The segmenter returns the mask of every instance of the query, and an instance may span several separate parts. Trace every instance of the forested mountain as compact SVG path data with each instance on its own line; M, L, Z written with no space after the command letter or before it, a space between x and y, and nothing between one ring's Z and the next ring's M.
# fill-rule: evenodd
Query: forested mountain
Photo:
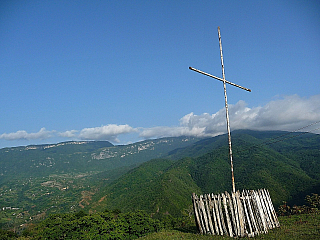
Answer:
M84 208L89 202L91 196L98 192L101 186L104 186L136 166L153 158L167 156L169 152L177 148L183 148L199 140L200 139L189 137L180 137L178 138L167 138L148 140L127 145L114 146L110 143L106 141L97 141L65 142L56 144L38 145L0 149L0 225L22 223L27 219L37 219L45 217L50 213L69 211L74 211ZM12 218L12 214L18 217Z
M177 149L171 152L170 159L182 158L178 160L158 159L147 162L127 173L98 193L95 199L95 204L89 206L95 210L100 210L104 208L118 208L124 211L143 209L154 214L168 214L176 216L187 214L192 210L190 197L192 192L201 193L215 193L227 191L231 192L231 177L230 164L228 154L227 135L201 140L192 145L182 149ZM235 131L232 135L233 139L234 161L234 171L236 188L240 190L245 189L252 189L267 188L270 192L273 201L276 207L284 201L299 204L303 203L305 195L314 192L318 193L320 189L320 136L313 134L304 134L299 137L300 133L242 131Z
M69 142L57 144L0 149L0 224L4 226L24 223L30 219L36 220L44 218L51 213L77 211L82 209L87 212L102 211L106 209L118 209L122 211L145 210L155 217L173 216L177 217L192 214L191 193L213 193L231 191L231 175L226 134L217 137L202 139L186 137L150 140L122 146L114 146L108 142ZM232 139L234 158L234 173L237 190L267 188L270 192L275 207L284 201L301 204L304 197L312 192L319 193L320 183L320 136L316 134L291 133L275 131L267 132L241 130L232 132Z
M73 173L96 171L100 171L115 169L119 167L128 166L141 163L157 157L167 156L168 152L177 148L187 146L200 139L188 137L181 137L179 138L165 138L152 140L148 140L132 144L113 146L109 141L84 141L78 142L74 141L55 144L41 145L34 145L23 147L6 148L0 149L0 185L5 179L9 180L16 177L32 177L45 176L50 174Z

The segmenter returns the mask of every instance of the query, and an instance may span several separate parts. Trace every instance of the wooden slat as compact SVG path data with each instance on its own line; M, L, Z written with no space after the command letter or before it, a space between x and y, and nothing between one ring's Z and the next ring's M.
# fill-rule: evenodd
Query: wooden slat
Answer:
M202 227L202 225L200 219L199 212L198 201L198 197L194 192L192 195L193 205L195 216L196 224L198 228L198 229L202 235L204 233Z
M235 216L235 227L236 229L235 234L238 236L240 236L240 230L239 215L237 205L237 201L235 195L235 193L232 193L231 196L232 196L232 200L233 204L232 206L234 210Z
M267 197L267 199L271 213L272 218L275 225L275 227L280 227L279 221L278 220L277 215L274 208L269 192L267 189L264 189L264 191Z
M262 190L264 189L261 189L257 191L259 192L263 202L266 212L266 214L265 214L268 224L268 228L271 229L275 228L275 226L272 218L271 217L271 212L269 208L269 204L268 203L267 198L264 191Z
M206 234L205 222L203 213L201 205L202 199L202 195L200 195L198 201L198 205L200 220L203 232L203 234Z
M251 221L253 224L253 230L256 235L259 235L259 229L257 223L256 218L253 211L254 211L253 209L253 205L251 203L253 197L251 195L249 191L246 191L248 197L247 201L249 212L249 216L250 214Z
M223 213L221 204L221 200L222 200L220 195L219 193L217 201L218 205L219 212L220 216L220 221L222 226L223 232L223 234L228 234L225 224L224 216Z
M240 192L238 191L235 193L237 201L237 205L239 217L239 224L240 228L239 231L240 229L239 235L240 233L240 237L244 237L245 233L245 222L243 210L241 201L240 200Z
M258 207L257 199L253 190L252 191L251 189L250 194L252 197L252 202L251 200L253 215L254 213L254 217L256 221L258 229L258 232L261 233L264 231L262 220L260 216L260 211Z
M209 227L207 214L205 208L204 203L203 199L204 201L204 198L202 194L200 197L200 206L203 217L204 226L205 232L206 234L210 233Z
M218 226L217 219L216 215L214 202L212 198L213 194L211 195L209 195L209 199L210 199L209 201L210 205L211 213L213 217L215 232L216 235L219 235L219 231Z
M225 212L226 219L228 228L229 236L232 237L233 237L233 234L232 227L229 215L227 204L227 200L226 196L222 193L221 193L223 204Z
M218 206L218 202L217 197L216 195L213 195L213 199L215 207L215 208L217 219L219 230L219 235L223 235L224 234L223 231L222 227L220 214Z
M250 217L248 213L247 208L246 198L248 198L248 197L245 191L242 191L242 201L243 205L246 218L246 221L249 228L248 236L251 237L255 236L254 235L254 232L251 225Z
M231 213L231 217L233 230L234 235L238 234L236 232L236 223L234 210L232 198L228 192L225 192L226 197L227 196L229 207Z
M261 203L259 195L255 192L254 191L254 196L255 194L257 204L258 210L260 214L260 218L262 223L263 231L265 233L269 232L268 231L267 224L265 218L263 209Z
M227 192L216 195L212 194L207 194L198 196L193 193L192 198L195 216L195 220L200 233L202 234L223 235L227 235L231 237L245 237L243 236L253 237L262 233L267 233L269 228L270 229L280 226L268 190L264 189L260 189L256 191L243 190L241 195L239 191L231 194L231 195Z
M205 197L205 206L207 214L208 220L209 225L210 233L214 235L215 234L213 225L211 215L209 200L210 202L210 196L206 194Z

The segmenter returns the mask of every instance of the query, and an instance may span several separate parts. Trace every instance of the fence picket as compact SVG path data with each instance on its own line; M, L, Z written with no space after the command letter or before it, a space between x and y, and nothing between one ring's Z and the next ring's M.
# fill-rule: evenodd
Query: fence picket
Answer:
M247 221L247 222L249 229L248 236L250 235L251 238L253 232L252 229L250 218L247 210L246 201L247 196L244 190L242 193L242 200L245 214Z
M205 206L207 214L208 220L209 225L210 233L214 235L215 233L214 234L214 229L212 221L209 201L210 201L210 196L211 195L207 194L205 196Z
M233 234L232 227L229 215L227 204L227 200L226 196L222 193L221 193L223 204L225 212L226 219L228 228L229 236L232 237L233 237Z
M216 194L207 194L198 196L193 193L192 198L195 216L195 220L200 233L202 234L223 235L227 235L231 237L245 237L243 236L253 237L262 233L267 233L269 228L270 229L280 226L268 190L264 189L256 190L243 190L241 194L239 191L231 194L227 192L215 195Z

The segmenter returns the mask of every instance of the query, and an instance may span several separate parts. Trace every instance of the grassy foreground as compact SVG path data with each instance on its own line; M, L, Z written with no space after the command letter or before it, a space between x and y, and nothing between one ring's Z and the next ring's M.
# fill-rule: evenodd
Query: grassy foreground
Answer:
M290 240L311 239L320 239L320 214L303 214L299 215L293 215L289 216L279 217L280 228L275 229L271 230L268 234L262 234L259 236L252 238L241 238L244 239L286 239ZM146 236L139 238L145 240L151 240L164 239L162 240L185 239L205 240L212 239L234 239L229 237L223 236L201 235L192 233L188 233L175 230L163 230L163 231L155 233L150 234Z

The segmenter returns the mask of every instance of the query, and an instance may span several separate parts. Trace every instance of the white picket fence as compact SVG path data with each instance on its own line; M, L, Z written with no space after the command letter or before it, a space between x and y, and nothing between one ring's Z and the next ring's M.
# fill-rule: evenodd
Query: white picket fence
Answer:
M262 233L267 233L268 229L272 229L280 226L269 192L265 189L258 190L243 190L241 193L237 191L231 195L227 192L215 195L213 194L208 194L197 196L194 192L192 196L193 205L196 223L201 234L223 235L227 235L231 237L253 237Z

